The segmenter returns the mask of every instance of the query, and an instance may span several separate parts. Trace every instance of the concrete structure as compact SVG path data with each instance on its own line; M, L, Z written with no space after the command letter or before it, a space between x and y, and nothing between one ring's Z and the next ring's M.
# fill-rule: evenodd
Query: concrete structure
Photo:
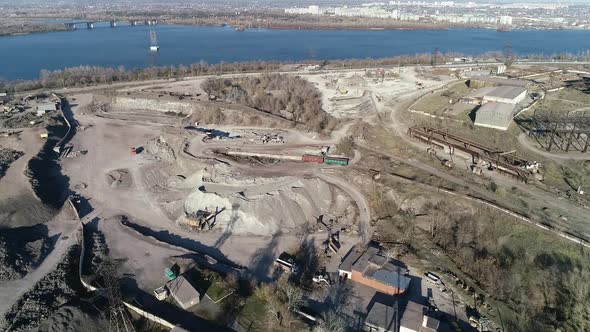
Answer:
M466 68L468 69L461 70L461 76L465 78L471 78L477 76L484 75L488 75L492 72L488 69L478 69L472 70L472 68Z
M525 99L527 91L526 88L515 86L507 86L506 85L497 87L486 93L483 97L483 101L488 102L497 102L511 104L515 105L519 103Z
M475 76L468 81L468 86L471 88L478 88L494 86L505 85L510 86L514 86L526 88L528 87L530 83L529 81L513 79L508 79L499 77L489 76Z
M349 7L345 6L341 7L335 8L334 14L335 16L356 17L384 18L388 18L399 19L399 12L396 10L387 10L382 8L376 7Z
M296 15L301 14L318 15L323 14L323 13L317 5L311 5L306 8L288 8L283 11L287 14L292 14Z
M513 18L510 16L500 16L498 20L498 23L502 25L512 25Z
M526 97L527 91L525 88L512 86L499 86L495 87L483 87L472 92L461 98L461 101L472 104L478 105L482 105L489 102L497 102L515 105L523 101Z
M489 93L495 89L495 87L484 87L471 92L460 99L463 102L475 105L480 105L484 104L484 96Z
M49 112L56 111L57 109L57 104L52 102L53 103L45 103L39 104L36 108L36 115L38 116L42 116L47 113Z
M170 294L178 303L185 310L200 302L200 294L195 288L184 276L185 275L180 275L174 280L167 284Z
M397 324L397 308L392 306L377 302L375 302L372 307L369 311L366 319L365 320L365 330L373 332L398 332Z
M440 323L436 318L430 317L427 313L427 308L420 304L411 301L407 303L400 321L400 332L435 332L438 330Z
M515 107L513 104L494 102L488 102L483 105L476 111L474 124L478 126L502 130L507 130L511 123L515 113Z
M154 290L154 294L156 298L160 301L165 300L168 296L168 289L166 286L162 286Z
M392 295L403 294L409 286L411 279L405 275L409 274L406 268L394 264L385 257L379 254L379 249L374 247L370 247L364 250L353 247L344 259L339 267L339 276L345 278L349 279L375 289L382 293Z

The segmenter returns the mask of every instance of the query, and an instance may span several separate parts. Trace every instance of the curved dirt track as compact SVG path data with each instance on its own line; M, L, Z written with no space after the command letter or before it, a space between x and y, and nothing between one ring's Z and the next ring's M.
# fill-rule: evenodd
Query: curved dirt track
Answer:
M362 144L361 146L371 151L385 156L414 168L416 168L457 185L468 188L482 197L490 200L482 200L485 204L511 216L519 221L523 221L541 228L546 231L551 232L571 242L588 247L590 246L590 242L586 239L575 237L571 235L567 232L549 228L517 213L499 205L490 202L494 200L493 194L458 177L421 162L406 159L387 153L375 150L371 147ZM563 209L578 216L581 220L585 220L585 216L589 213L588 209L584 208L572 203L562 200L558 200L552 195L546 193L536 187L519 182L514 181L513 185L532 196L535 201L553 209L558 210ZM396 107L390 107L382 106L381 110L387 112L390 121L383 121L386 128L393 134L400 138L406 143L420 150L426 150L426 145L411 139L407 134L408 127L397 118L397 114L408 105L412 103L413 99L405 99L399 103ZM464 197L468 199L475 199L471 197Z
M531 142L530 142L525 133L521 133L518 137L518 142L520 146L532 152L540 155L549 159L554 160L558 162L565 160L590 160L590 155L587 155L580 152L575 152L561 153L557 154L549 152L542 150L537 147Z

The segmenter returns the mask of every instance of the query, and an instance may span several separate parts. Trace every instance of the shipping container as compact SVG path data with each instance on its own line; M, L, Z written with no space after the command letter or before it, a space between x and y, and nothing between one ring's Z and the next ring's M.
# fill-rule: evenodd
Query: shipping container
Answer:
M348 158L330 157L325 157L324 159L324 163L327 164L336 165L347 166L349 162L349 160Z
M324 163L324 157L320 156L312 155L307 155L307 154L302 156L301 160L305 162L309 162Z

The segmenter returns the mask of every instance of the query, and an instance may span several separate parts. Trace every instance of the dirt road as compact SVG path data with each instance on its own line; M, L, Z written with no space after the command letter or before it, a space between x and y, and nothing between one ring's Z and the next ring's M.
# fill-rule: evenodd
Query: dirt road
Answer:
M357 205L359 212L359 233L361 236L362 243L365 244L370 241L373 231L370 223L371 219L371 215L369 206L365 197L360 191L348 182L337 176L327 172L317 173L317 177L338 187L350 195Z
M8 310L26 293L31 289L46 275L55 269L62 260L68 249L77 242L76 232L80 231L80 225L77 220L69 219L67 211L63 211L53 221L47 224L50 230L49 237L57 237L55 245L53 249L40 265L33 271L27 274L24 278L10 281L0 285L0 326L3 325L2 319Z
M590 155L584 154L580 152L558 153L553 153L545 151L540 149L531 142L527 137L526 133L521 133L518 137L518 142L520 146L534 153L538 154L542 156L560 163L564 160L590 160Z
M554 195L532 185L528 185L519 181L507 179L510 185L519 189L531 196L527 201L538 209L547 207L554 211L563 211L564 216L568 214L579 221L574 225L570 223L570 229L587 234L581 238L587 242L590 235L590 228L584 222L589 211L585 208L565 200L560 200ZM401 158L391 154L376 150L369 146L358 144L361 146L373 152L384 155L392 159L436 176L447 181L468 189L480 196L492 201L496 200L495 193L490 192L486 189L468 182L461 178L453 175L422 162ZM399 112L403 110L416 99L424 94L420 94L417 98L416 96L405 98L393 107L381 106L380 111L388 113L390 121L383 121L383 123L390 132L401 139L406 143L422 151L426 151L427 146L417 141L413 140L406 134L408 127L397 118ZM559 235L572 242L578 243L581 240L573 238L565 232L559 232Z

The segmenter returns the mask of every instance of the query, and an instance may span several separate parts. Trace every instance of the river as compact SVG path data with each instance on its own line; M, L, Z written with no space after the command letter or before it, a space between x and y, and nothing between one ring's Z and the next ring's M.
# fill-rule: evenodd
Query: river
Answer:
M298 61L314 58L321 59L375 58L418 53L431 53L436 47L442 52L457 52L469 55L481 54L490 51L500 51L510 43L515 54L541 53L550 55L565 52L578 54L590 50L590 31L576 30L520 30L509 32L481 29L419 30L392 30L370 31L348 30L279 30L255 29L238 32L229 27L207 27L162 25L154 27L158 35L160 50L157 54L149 52L149 35L147 26L122 26L111 29L106 22L92 30L82 29L71 31L0 37L0 79L14 80L37 78L41 69L53 70L83 65L133 68L151 66L188 64L204 61L209 63L263 60Z

